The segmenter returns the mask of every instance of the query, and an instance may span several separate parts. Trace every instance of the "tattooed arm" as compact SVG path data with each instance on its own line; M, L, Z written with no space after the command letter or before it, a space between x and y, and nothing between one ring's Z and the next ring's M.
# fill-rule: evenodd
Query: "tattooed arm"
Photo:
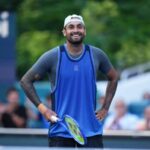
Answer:
M118 81L118 77L117 72L113 69L112 69L108 72L107 76L108 78L108 82L106 92L105 99L104 103L102 107L103 108L107 110L109 109L111 103L113 98L116 91Z
M39 98L33 85L34 81L40 80L41 78L39 74L38 73L34 73L31 68L22 78L20 82L21 85L28 98L29 98L36 107L38 107L38 106L41 102Z
M37 93L36 94L36 89L34 87L33 83L38 80L42 79L45 75L51 71L52 67L56 67L54 62L57 62L58 48L55 48L51 50L44 53L31 68L22 78L20 82L21 85L26 94L29 99L38 109L43 115L46 119L51 121L51 115L55 115L57 114L50 109L49 109L41 102L39 97Z
M31 68L22 78L20 82L21 85L24 91L29 99L38 109L41 113L47 120L52 121L51 118L52 115L55 115L56 117L56 113L52 111L53 110L47 108L40 100L39 96L37 94L33 84L35 80L36 81L41 79L41 78L40 74L36 73L34 73L34 72Z
M116 91L118 80L118 75L116 71L112 68L112 70L111 68L107 75L108 79L108 82L105 96L105 100L101 108L96 114L97 119L103 120L105 116L106 116L108 111L113 98Z
M56 113L54 112L50 109L49 109L43 104L42 103L40 100L39 96L37 94L33 84L35 80L36 81L41 79L41 78L40 74L36 73L33 72L31 68L22 78L20 82L21 85L26 94L29 99L39 110L47 120L51 121L51 116L54 115L56 116Z

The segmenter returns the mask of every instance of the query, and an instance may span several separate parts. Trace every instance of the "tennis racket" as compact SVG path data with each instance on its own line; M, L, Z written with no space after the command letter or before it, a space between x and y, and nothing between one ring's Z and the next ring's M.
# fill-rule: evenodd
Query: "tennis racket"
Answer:
M78 124L71 116L67 115L65 115L62 119L58 118L59 117L53 116L52 115L51 120L62 125L70 134L74 139L76 141L80 144L83 145L85 145L87 141L86 137L85 137L80 128Z

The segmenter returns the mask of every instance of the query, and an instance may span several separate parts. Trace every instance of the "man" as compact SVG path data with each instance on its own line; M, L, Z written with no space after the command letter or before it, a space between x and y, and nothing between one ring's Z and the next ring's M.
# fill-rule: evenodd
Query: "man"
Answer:
M147 106L144 111L144 116L137 124L137 125L136 129L139 130L150 130L150 106Z
M20 105L19 102L19 93L16 88L12 87L13 88L9 88L6 95L7 96L7 100L8 102L5 106L5 108L1 116L1 122L3 127L10 128L25 128L27 124L27 114L26 109L25 107Z
M52 121L51 116L56 115L61 118L63 115L67 114L74 118L79 124L84 133L87 138L87 145L84 147L103 147L102 140L102 124L98 121L103 119L106 115L116 90L118 77L116 72L113 68L106 55L99 49L95 47L86 45L83 44L83 40L86 34L85 24L82 17L77 15L71 15L65 18L64 25L63 34L66 38L66 43L47 52L43 55L40 58L33 66L23 77L21 80L21 84L26 93L29 98L37 107L44 117L52 123L49 130L49 146L60 147L72 147L79 146L71 137L65 130L65 129ZM42 78L48 72L52 88L51 94L52 96L52 110L47 108L39 99L33 86L33 82ZM105 102L100 110L95 113L96 107L96 71L101 71L107 76L109 81L107 86Z
M115 113L108 116L106 120L104 125L104 129L109 130L135 130L136 128L136 126L139 120L137 116L133 114L128 113L127 106L124 101L125 100L119 99L118 99L115 104Z

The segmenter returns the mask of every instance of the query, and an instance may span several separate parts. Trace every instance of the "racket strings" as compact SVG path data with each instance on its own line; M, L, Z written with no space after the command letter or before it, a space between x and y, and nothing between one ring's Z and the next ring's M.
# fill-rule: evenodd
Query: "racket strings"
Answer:
M76 141L83 145L87 142L86 141L85 138L84 138L82 133L81 133L80 129L77 124L73 119L69 117L65 117L65 121L67 125L70 132Z
M73 123L68 122L68 124L70 127L72 132L79 136L81 136L81 134L79 130L76 125L72 124Z

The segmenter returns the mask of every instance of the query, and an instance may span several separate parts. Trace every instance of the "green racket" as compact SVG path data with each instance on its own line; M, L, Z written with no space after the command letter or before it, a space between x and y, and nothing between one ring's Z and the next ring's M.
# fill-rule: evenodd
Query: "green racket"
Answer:
M55 116L52 116L51 119L52 120L55 122L56 122L62 125L70 134L74 139L74 140L78 142L79 144L84 145L86 144L87 140L80 128L78 124L71 116L67 115L66 115L61 119Z

